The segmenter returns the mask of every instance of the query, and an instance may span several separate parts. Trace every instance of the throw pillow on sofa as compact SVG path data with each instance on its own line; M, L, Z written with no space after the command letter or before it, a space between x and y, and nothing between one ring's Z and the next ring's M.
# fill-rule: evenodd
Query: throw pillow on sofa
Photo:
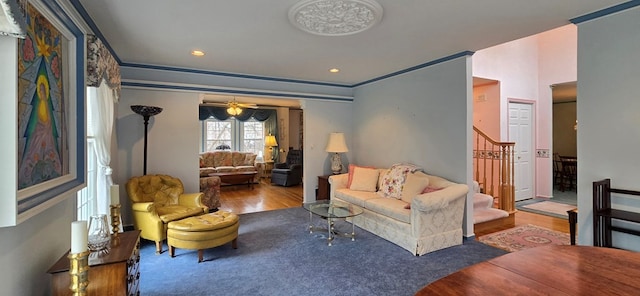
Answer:
M429 185L429 181L428 176L421 172L417 172L415 173L411 173L407 174L406 178L405 183L402 190L401 200L402 200L410 204L413 198L417 195L422 193L425 188Z
M353 180L354 169L357 167L373 169L375 167L365 166L357 166L353 164L349 164L348 171L348 177L347 188L350 188Z
M394 164L385 174L381 182L381 186L379 189L378 194L384 197L389 197L399 199L401 199L402 191L405 181L406 177L408 173L412 173L417 171L421 171L421 168L415 165L411 164Z
M350 185L349 189L359 191L376 192L379 174L378 170L373 168L355 167L353 171L352 177L352 181Z

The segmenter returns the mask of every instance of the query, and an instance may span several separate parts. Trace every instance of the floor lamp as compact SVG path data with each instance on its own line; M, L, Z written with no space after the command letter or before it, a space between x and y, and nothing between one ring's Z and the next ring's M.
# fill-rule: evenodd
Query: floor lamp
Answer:
M143 175L147 175L147 130L149 118L162 112L163 108L152 106L132 105L131 110L138 114L143 116L144 120L144 160Z

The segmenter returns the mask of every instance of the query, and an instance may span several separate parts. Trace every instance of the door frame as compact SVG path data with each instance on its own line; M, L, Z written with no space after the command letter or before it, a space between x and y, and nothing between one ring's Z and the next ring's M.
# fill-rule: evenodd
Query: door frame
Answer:
M531 143L532 149L531 153L532 157L531 173L532 179L532 198L537 198L537 152L536 154L537 148L537 101L529 99L512 98L508 98L507 101L506 112L504 112L506 119L506 123L505 127L507 136L507 139L510 139L509 134L509 104L512 103L528 104L531 105L532 112L531 116L532 120Z

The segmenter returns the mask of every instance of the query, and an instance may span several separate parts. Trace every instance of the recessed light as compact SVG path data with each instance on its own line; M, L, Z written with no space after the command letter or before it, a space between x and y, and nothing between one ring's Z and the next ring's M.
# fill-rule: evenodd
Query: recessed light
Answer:
M338 73L340 70L336 68L331 68L333 69L329 69L329 72L334 73Z
M194 56L199 56L197 57L203 56L206 54L203 51L199 50L194 50L190 53Z

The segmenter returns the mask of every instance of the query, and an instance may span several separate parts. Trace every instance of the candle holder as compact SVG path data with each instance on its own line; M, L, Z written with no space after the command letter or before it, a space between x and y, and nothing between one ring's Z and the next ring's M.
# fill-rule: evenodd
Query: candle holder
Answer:
M119 246L120 240L119 236L120 226L121 205L120 204L116 204L114 205L110 205L111 227L112 225L111 243L111 247L115 247Z
M89 283L88 276L88 272L89 268L88 259L90 251L84 251L84 252L72 254L69 254L68 257L70 261L69 269L70 279L70 284L69 289L73 292L72 295L77 296L86 296L87 294L86 290Z

